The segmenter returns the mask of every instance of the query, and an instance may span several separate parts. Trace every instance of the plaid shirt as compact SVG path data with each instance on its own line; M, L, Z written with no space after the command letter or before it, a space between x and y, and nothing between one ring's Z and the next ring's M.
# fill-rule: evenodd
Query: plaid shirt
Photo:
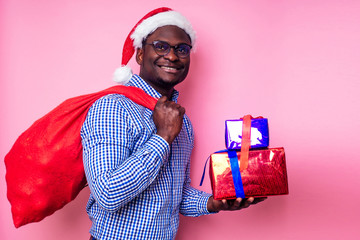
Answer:
M190 187L190 157L193 146L194 137L191 123L188 117L184 115L183 128L170 147L163 138L156 134L156 128L152 119L152 111L134 103L124 96L117 94L111 94L98 99L90 109L81 131L84 166L88 183L91 193L86 209L92 223L90 234L97 239L174 239L179 225L179 212L186 216L197 216L209 214L206 207L207 201L210 195ZM158 98L162 96L137 75L133 75L128 85L139 87L152 96ZM172 100L177 102L178 92L174 91Z

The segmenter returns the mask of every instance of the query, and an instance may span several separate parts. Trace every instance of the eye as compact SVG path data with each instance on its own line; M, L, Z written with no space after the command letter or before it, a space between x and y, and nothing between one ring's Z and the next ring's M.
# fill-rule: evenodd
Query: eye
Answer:
M168 50L169 48L169 44L165 43L166 42L156 41L158 42L154 42L154 44L153 44L156 51L160 51L164 52Z
M185 44L180 44L176 49L177 53L182 55L186 55L189 54L189 53L191 49L191 47L189 45Z

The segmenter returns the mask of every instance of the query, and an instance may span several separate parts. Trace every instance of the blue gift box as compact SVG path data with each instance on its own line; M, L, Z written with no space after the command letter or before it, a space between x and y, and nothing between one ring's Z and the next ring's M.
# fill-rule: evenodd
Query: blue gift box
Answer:
M268 120L265 118L258 118L254 119L251 119L251 148L265 148L269 146L269 137ZM237 119L235 120L225 120L225 143L227 149L241 149L242 131L243 119Z

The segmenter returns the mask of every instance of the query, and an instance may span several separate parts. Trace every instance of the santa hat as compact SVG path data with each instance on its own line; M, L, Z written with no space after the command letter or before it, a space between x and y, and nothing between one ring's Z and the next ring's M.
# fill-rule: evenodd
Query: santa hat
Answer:
M165 26L170 25L176 26L184 30L189 36L191 40L192 45L195 45L196 34L192 27L190 22L182 15L178 12L174 11L169 8L163 7L154 10L145 15L134 27L130 32L125 41L123 49L121 66L115 71L113 79L116 82L124 85L129 81L133 74L131 68L127 65L134 53L136 48L141 48L143 40L147 38L147 36L154 32L157 28Z

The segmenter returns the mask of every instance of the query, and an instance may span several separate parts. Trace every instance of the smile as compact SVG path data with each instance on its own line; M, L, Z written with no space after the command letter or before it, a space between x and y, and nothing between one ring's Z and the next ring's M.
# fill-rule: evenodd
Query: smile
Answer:
M160 68L166 72L173 73L178 72L181 68L174 67L168 66L159 66Z

